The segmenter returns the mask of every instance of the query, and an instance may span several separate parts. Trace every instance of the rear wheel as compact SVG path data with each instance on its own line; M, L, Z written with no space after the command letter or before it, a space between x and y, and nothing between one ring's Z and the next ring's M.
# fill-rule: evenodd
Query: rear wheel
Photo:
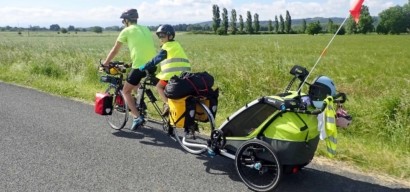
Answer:
M245 142L240 146L236 153L235 158L235 164L237 172L244 183L251 189L257 191L269 191L274 189L278 184L280 180L282 172L280 164L278 159L274 151L272 146L265 142L260 140L253 139Z
M198 102L199 107L201 107L206 114L208 118L208 122L202 122L195 120L194 124L189 126L185 128L173 128L174 135L176 139L180 144L183 149L190 153L195 154L200 154L208 150L208 144L209 136L214 129L215 129L215 125L214 118L211 112L206 105L201 102Z
M121 90L116 91L117 89L116 87L112 86L110 86L106 91L106 93L110 93L113 97L113 111L112 115L108 115L107 114L106 119L111 128L112 128L116 130L121 130L126 124L128 120L129 111L128 106L125 101Z

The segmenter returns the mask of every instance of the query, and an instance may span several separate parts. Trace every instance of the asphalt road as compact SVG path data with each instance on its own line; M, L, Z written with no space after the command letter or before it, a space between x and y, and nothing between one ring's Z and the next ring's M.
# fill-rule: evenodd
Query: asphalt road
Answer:
M161 130L153 128L145 128L135 132L113 130L108 127L104 118L94 113L92 105L0 82L0 191L142 191L250 191L241 181L237 174L232 160L221 157L210 158L206 156L197 156L184 152L175 141L170 138ZM300 173L285 176L276 191L302 192L335 191L410 191L407 186L392 182L383 182L373 177L341 170L337 167L313 163Z

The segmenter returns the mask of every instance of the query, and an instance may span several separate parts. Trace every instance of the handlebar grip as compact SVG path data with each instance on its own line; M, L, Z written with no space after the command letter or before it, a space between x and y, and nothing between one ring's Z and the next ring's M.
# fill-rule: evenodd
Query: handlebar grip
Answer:
M347 97L345 93L338 93L338 95L337 93L335 97L334 95L334 100L339 103L344 103L347 99ZM341 100L338 99L341 97Z

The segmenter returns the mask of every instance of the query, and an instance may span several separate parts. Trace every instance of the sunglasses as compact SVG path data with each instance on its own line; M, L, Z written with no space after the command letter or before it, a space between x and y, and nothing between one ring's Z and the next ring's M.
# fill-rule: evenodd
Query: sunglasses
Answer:
M157 34L158 38L165 38L167 35L164 33L159 33Z

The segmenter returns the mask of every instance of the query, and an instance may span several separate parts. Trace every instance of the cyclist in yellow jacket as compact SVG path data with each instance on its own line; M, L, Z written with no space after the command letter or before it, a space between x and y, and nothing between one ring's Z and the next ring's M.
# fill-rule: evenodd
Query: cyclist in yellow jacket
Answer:
M141 65L142 66L152 58L156 54L156 50L154 42L151 31L146 26L138 25L137 21L139 17L136 9L130 9L123 12L120 17L125 27L120 33L114 45L103 64L107 67L120 50L123 44L128 45L129 50L132 61L132 68L128 76L124 85L123 90L124 98L131 111L131 115L134 117L133 122L131 128L132 132L144 123L144 117L142 117L136 107L134 98L132 95L132 91L138 88L141 79L146 76L145 72L138 69ZM155 69L152 69L152 72L155 72Z
M160 64L161 69L160 73L156 77L160 80L157 84L156 87L160 96L164 103L164 109L162 115L164 116L169 113L169 108L167 103L167 98L164 93L165 86L166 86L169 79L174 75L179 76L182 72L187 71L191 71L191 66L189 61L186 55L184 50L178 42L174 40L175 36L175 29L170 25L166 24L161 26L157 29L156 33L161 43L161 49L157 55L150 61L143 66L139 68L141 71L146 70L152 70L158 64Z

